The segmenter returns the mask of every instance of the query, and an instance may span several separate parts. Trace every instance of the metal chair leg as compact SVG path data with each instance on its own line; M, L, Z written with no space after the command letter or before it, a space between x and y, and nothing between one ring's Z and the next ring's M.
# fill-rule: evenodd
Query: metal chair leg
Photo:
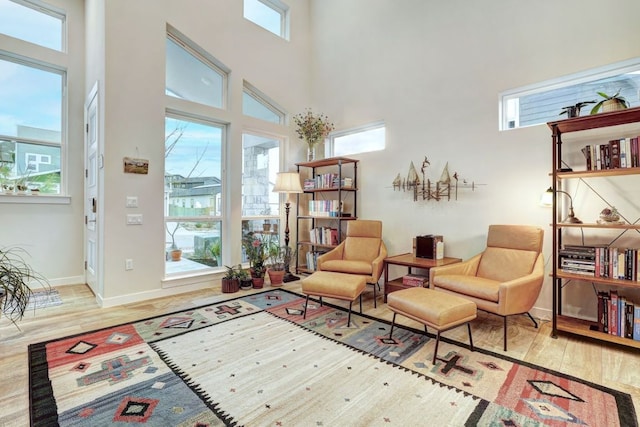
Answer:
M504 319L503 324L503 348L506 353L507 349L507 316L504 316L503 319Z
M435 365L438 348L440 339L440 332L438 329L437 334L436 342L434 352L432 363L434 365Z
M347 327L350 327L350 321L351 317L352 305L353 301L350 301L349 306L348 319L348 323Z
M528 311L526 314L531 320L534 324L535 328L538 328L538 323L536 321Z
M305 302L304 312L303 319L306 319L307 309L309 299L309 295L307 294Z
M360 313L361 314L363 313L362 308L362 292L359 296Z
M470 349L473 353L474 350L472 337L471 326L470 328L470 323L467 323L468 329L469 339L470 345Z
M393 317L392 322L389 338L390 339L392 339L392 335L394 326L395 325L396 313L394 313Z

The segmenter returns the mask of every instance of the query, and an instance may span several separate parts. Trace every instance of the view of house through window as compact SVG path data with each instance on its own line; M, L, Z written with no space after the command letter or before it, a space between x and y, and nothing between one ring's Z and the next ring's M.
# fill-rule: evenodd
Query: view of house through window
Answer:
M176 116L168 116L165 122L165 185L166 269L167 274L221 266L222 248L221 222L222 208L222 145L224 137L224 127L213 123L200 122Z
M0 182L3 193L26 192L38 192L42 194L61 194L61 158L63 111L63 87L65 80L65 73L56 69L31 64L26 60L18 62L0 54L0 92L2 100L0 106Z
M277 245L279 240L279 194L272 191L276 180L276 176L279 171L280 153L280 147L281 141L272 137L247 133L243 133L243 163L242 186L242 227L243 237L250 233L260 239ZM247 260L243 253L243 261Z
M562 118L560 114L565 107L572 106L582 102L598 101L605 99L598 92L611 96L618 94L626 99L631 107L640 106L640 57L632 60L622 62L533 85L508 91L500 95L501 109L501 116L500 129L505 130L545 123ZM588 115L595 104L589 103L581 108L581 116Z

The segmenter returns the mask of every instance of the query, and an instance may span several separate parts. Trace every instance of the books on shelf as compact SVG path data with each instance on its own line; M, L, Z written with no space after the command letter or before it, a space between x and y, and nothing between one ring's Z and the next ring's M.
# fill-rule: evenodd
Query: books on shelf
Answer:
M609 334L635 340L640 342L640 305L632 301L615 290L608 291L610 292L599 291L597 295L598 300L597 305L598 315L597 322L599 331Z
M327 252L325 251L309 251L305 253L306 259L306 263L308 271L309 270L315 271L317 267L317 258L321 255Z
M312 244L325 245L330 245L334 246L338 245L338 232L337 228L325 227L315 227L310 230L310 241Z
M309 215L313 216L322 217L339 217L341 204L339 200L309 200L308 207Z
M559 269L566 273L584 275L593 277L617 279L622 280L639 281L638 270L639 263L638 256L638 249L632 248L624 248L601 246L580 246L566 245L558 251L559 257Z
M337 188L349 189L353 188L353 179L350 177L343 177L339 183L340 178L339 174L335 173L326 173L324 174L319 174L312 178L308 178L304 180L303 188L304 190L325 189L339 189Z
M608 143L587 145L581 149L586 161L586 170L600 170L621 168L640 167L639 137L626 137L628 138L611 139Z

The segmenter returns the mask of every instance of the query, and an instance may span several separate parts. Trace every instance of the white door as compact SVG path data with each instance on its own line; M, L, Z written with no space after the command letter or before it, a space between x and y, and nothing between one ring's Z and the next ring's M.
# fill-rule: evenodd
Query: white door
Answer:
M102 290L98 289L99 273L99 218L98 214L99 186L99 160L98 93L96 84L88 96L85 114L85 205L84 209L85 213L85 280L95 295L100 295Z

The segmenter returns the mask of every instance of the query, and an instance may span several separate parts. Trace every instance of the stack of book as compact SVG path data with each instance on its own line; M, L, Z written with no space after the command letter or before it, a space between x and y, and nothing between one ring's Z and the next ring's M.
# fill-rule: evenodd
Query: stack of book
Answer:
M559 252L560 269L566 273L590 276L595 276L596 264L596 247L592 246L566 245Z
M308 251L306 254L306 259L307 269L310 270L315 271L317 266L317 258L324 253L326 252L324 251Z
M310 242L314 244L323 245L338 245L338 231L336 228L324 227L317 227L310 230Z
M586 166L587 170L599 170L621 168L636 167L640 167L640 161L638 137L633 137L629 138L623 138L611 140L607 143L603 144L586 145L582 150L586 160Z
M406 286L419 287L425 287L428 283L428 277L422 275L414 274L408 274L402 277L402 284Z
M625 297L618 294L618 291L613 290L608 292L598 292L598 327L599 331L613 335L640 341L640 304L634 303Z

